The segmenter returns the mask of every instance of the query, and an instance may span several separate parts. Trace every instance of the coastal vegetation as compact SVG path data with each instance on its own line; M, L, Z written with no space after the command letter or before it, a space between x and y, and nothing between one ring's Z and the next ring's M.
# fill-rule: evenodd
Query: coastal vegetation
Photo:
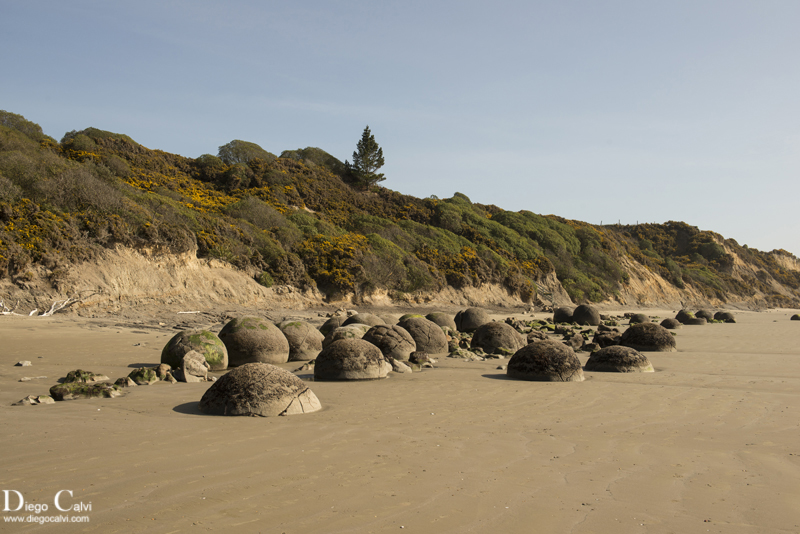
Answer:
M353 293L356 299L382 289L397 298L422 291L499 284L526 303L534 300L541 280L554 274L575 302L598 302L614 296L630 282L629 264L635 263L660 276L679 289L692 288L706 297L725 301L761 292L769 304L784 305L800 302L800 272L784 265L797 259L785 250L762 252L685 223L599 226L526 211L510 212L493 205L480 205L459 192L447 199L411 197L376 185L384 176L375 173L384 156L367 127L352 163L344 163L319 148L288 150L277 156L250 142L234 140L210 154L189 158L142 146L128 136L91 128L66 133L59 142L43 133L40 126L16 114L0 110L0 275L23 284L35 266L42 266L57 288L59 277L70 265L96 257L103 249L123 245L151 254L195 253L200 257L219 259L247 272L262 285L290 285L302 288L316 287L330 297ZM755 268L747 272L736 271L735 256ZM358 180L353 179L354 164L362 166Z

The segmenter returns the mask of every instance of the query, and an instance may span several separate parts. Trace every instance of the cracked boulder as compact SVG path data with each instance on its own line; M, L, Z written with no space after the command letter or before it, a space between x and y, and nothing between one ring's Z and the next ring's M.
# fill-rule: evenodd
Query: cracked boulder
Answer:
M640 323L631 326L620 336L620 345L630 347L639 351L647 351L672 352L676 351L676 342L674 337L666 328L654 323Z
M388 358L400 361L408 361L410 354L417 350L415 341L409 332L399 325L387 326L389 325L378 325L372 327L363 337L362 339L371 343L377 347Z
M440 326L423 317L411 317L399 323L399 326L405 329L413 338L416 345L416 350L434 354L445 353L449 353L449 347L447 338Z
M173 369L181 366L184 355L193 350L202 354L210 366L211 370L225 370L228 365L228 350L222 340L213 332L206 330L185 330L173 336L162 351L161 362L170 365Z
M278 327L281 331L287 340L289 345L289 361L306 361L315 359L322 349L322 343L324 339L324 335L310 324L304 321L290 320L279 323Z
M201 412L211 415L244 416L272 416L302 414L321 410L321 404L316 396L303 381L289 372L273 365L261 362L254 362L241 365L227 373L214 383L204 394L198 406Z
M316 359L314 367L314 379L320 381L357 380L371 380L385 378L392 369L391 365L376 346L362 339L340 339L333 342L323 349Z
M559 341L551 340L544 340L535 342L524 347L517 351L508 362L507 375L511 378L532 381L549 381L554 382L583 381L584 377L580 361L573 350Z
M438 325L441 327L446 327L454 331L458 330L455 322L453 317L449 314L442 312L435 311L437 312L432 312L426 315L425 318Z
M384 320L376 315L368 313L359 313L346 319L342 325L342 326L346 326L352 324L363 324L371 327L373 326L386 324Z
M625 373L634 372L654 372L654 368L646 356L634 349L629 347L617 345L618 346L610 346L593 353L589 358L585 366L585 371L602 372L621 372Z
M218 336L224 343L228 353L228 367L234 367L250 363L262 363L277 364L286 363L289 358L289 343L281 330L268 320L257 317L232 318L221 330Z
M325 337L322 343L323 349L324 349L335 341L343 339L361 339L371 327L360 323L352 324L338 327L329 332Z
M505 323L495 322L490 322L482 325L475 331L471 343L471 349L480 348L488 354L492 354L497 352L501 349L505 349L511 352L512 354L527 344L527 338L521 334L511 326Z

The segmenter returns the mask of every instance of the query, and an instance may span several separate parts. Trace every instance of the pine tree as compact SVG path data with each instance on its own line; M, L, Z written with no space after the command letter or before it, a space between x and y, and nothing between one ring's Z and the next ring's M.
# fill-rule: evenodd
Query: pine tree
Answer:
M366 126L362 134L362 138L357 144L357 149L353 154L353 163L345 162L346 168L351 177L358 183L365 187L373 185L385 179L384 175L374 172L384 165L384 159L382 149L375 140L374 136L370 131L369 126Z

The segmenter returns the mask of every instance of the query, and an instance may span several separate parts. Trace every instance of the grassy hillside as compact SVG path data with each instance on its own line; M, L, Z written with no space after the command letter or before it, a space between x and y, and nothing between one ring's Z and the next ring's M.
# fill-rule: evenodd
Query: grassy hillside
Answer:
M353 292L357 297L383 287L396 294L497 282L524 301L534 299L537 281L553 271L574 301L602 301L622 289L629 280L622 259L637 261L681 289L690 285L707 296L727 300L762 292L774 305L800 301L800 272L782 267L779 256L795 258L785 251L761 252L682 223L629 226L595 226L554 216L505 211L496 206L478 204L459 193L448 199L410 197L381 187L363 188L346 182L343 163L318 148L285 151L278 157L249 142L233 141L214 154L193 159L143 147L127 136L90 128L67 133L60 142L44 135L39 126L13 113L0 111L0 275L24 283L33 263L45 266L56 286L60 274L76 261L91 259L104 248L120 244L159 253L193 252L226 261L250 273L261 285L288 284L303 288L315 285L329 296ZM735 255L758 268L748 279L735 270ZM791 290L789 298L774 289L773 280Z

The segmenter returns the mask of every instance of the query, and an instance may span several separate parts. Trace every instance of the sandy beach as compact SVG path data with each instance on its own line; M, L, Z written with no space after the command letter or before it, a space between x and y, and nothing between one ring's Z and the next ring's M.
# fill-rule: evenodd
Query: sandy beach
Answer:
M60 506L91 503L91 511L64 513L88 517L90 522L52 525L9 524L6 517L37 515L31 512L2 512L1 532L255 532L292 534L369 532L504 533L799 533L800 522L800 322L790 320L793 310L736 313L737 323L685 327L676 331L678 353L646 353L657 372L627 374L586 372L586 382L543 383L508 380L499 360L476 362L440 357L435 369L368 382L313 382L311 373L300 372L322 403L323 411L297 416L266 418L205 416L196 407L209 384L164 383L130 388L121 398L67 401L38 406L10 406L27 395L43 394L69 371L79 368L116 378L127 375L132 368L159 363L161 350L184 317L137 324L59 314L49 318L0 316L0 445L2 452L0 490L15 490L30 504L48 504L49 510L38 515L57 516L53 495L64 489ZM645 310L650 316L674 317L674 310ZM280 367L295 371L301 364L292 361ZM14 367L19 360L31 360L33 367ZM10 508L16 508L16 493L10 493ZM20 377L47 376L22 383ZM583 364L589 353L578 353Z

